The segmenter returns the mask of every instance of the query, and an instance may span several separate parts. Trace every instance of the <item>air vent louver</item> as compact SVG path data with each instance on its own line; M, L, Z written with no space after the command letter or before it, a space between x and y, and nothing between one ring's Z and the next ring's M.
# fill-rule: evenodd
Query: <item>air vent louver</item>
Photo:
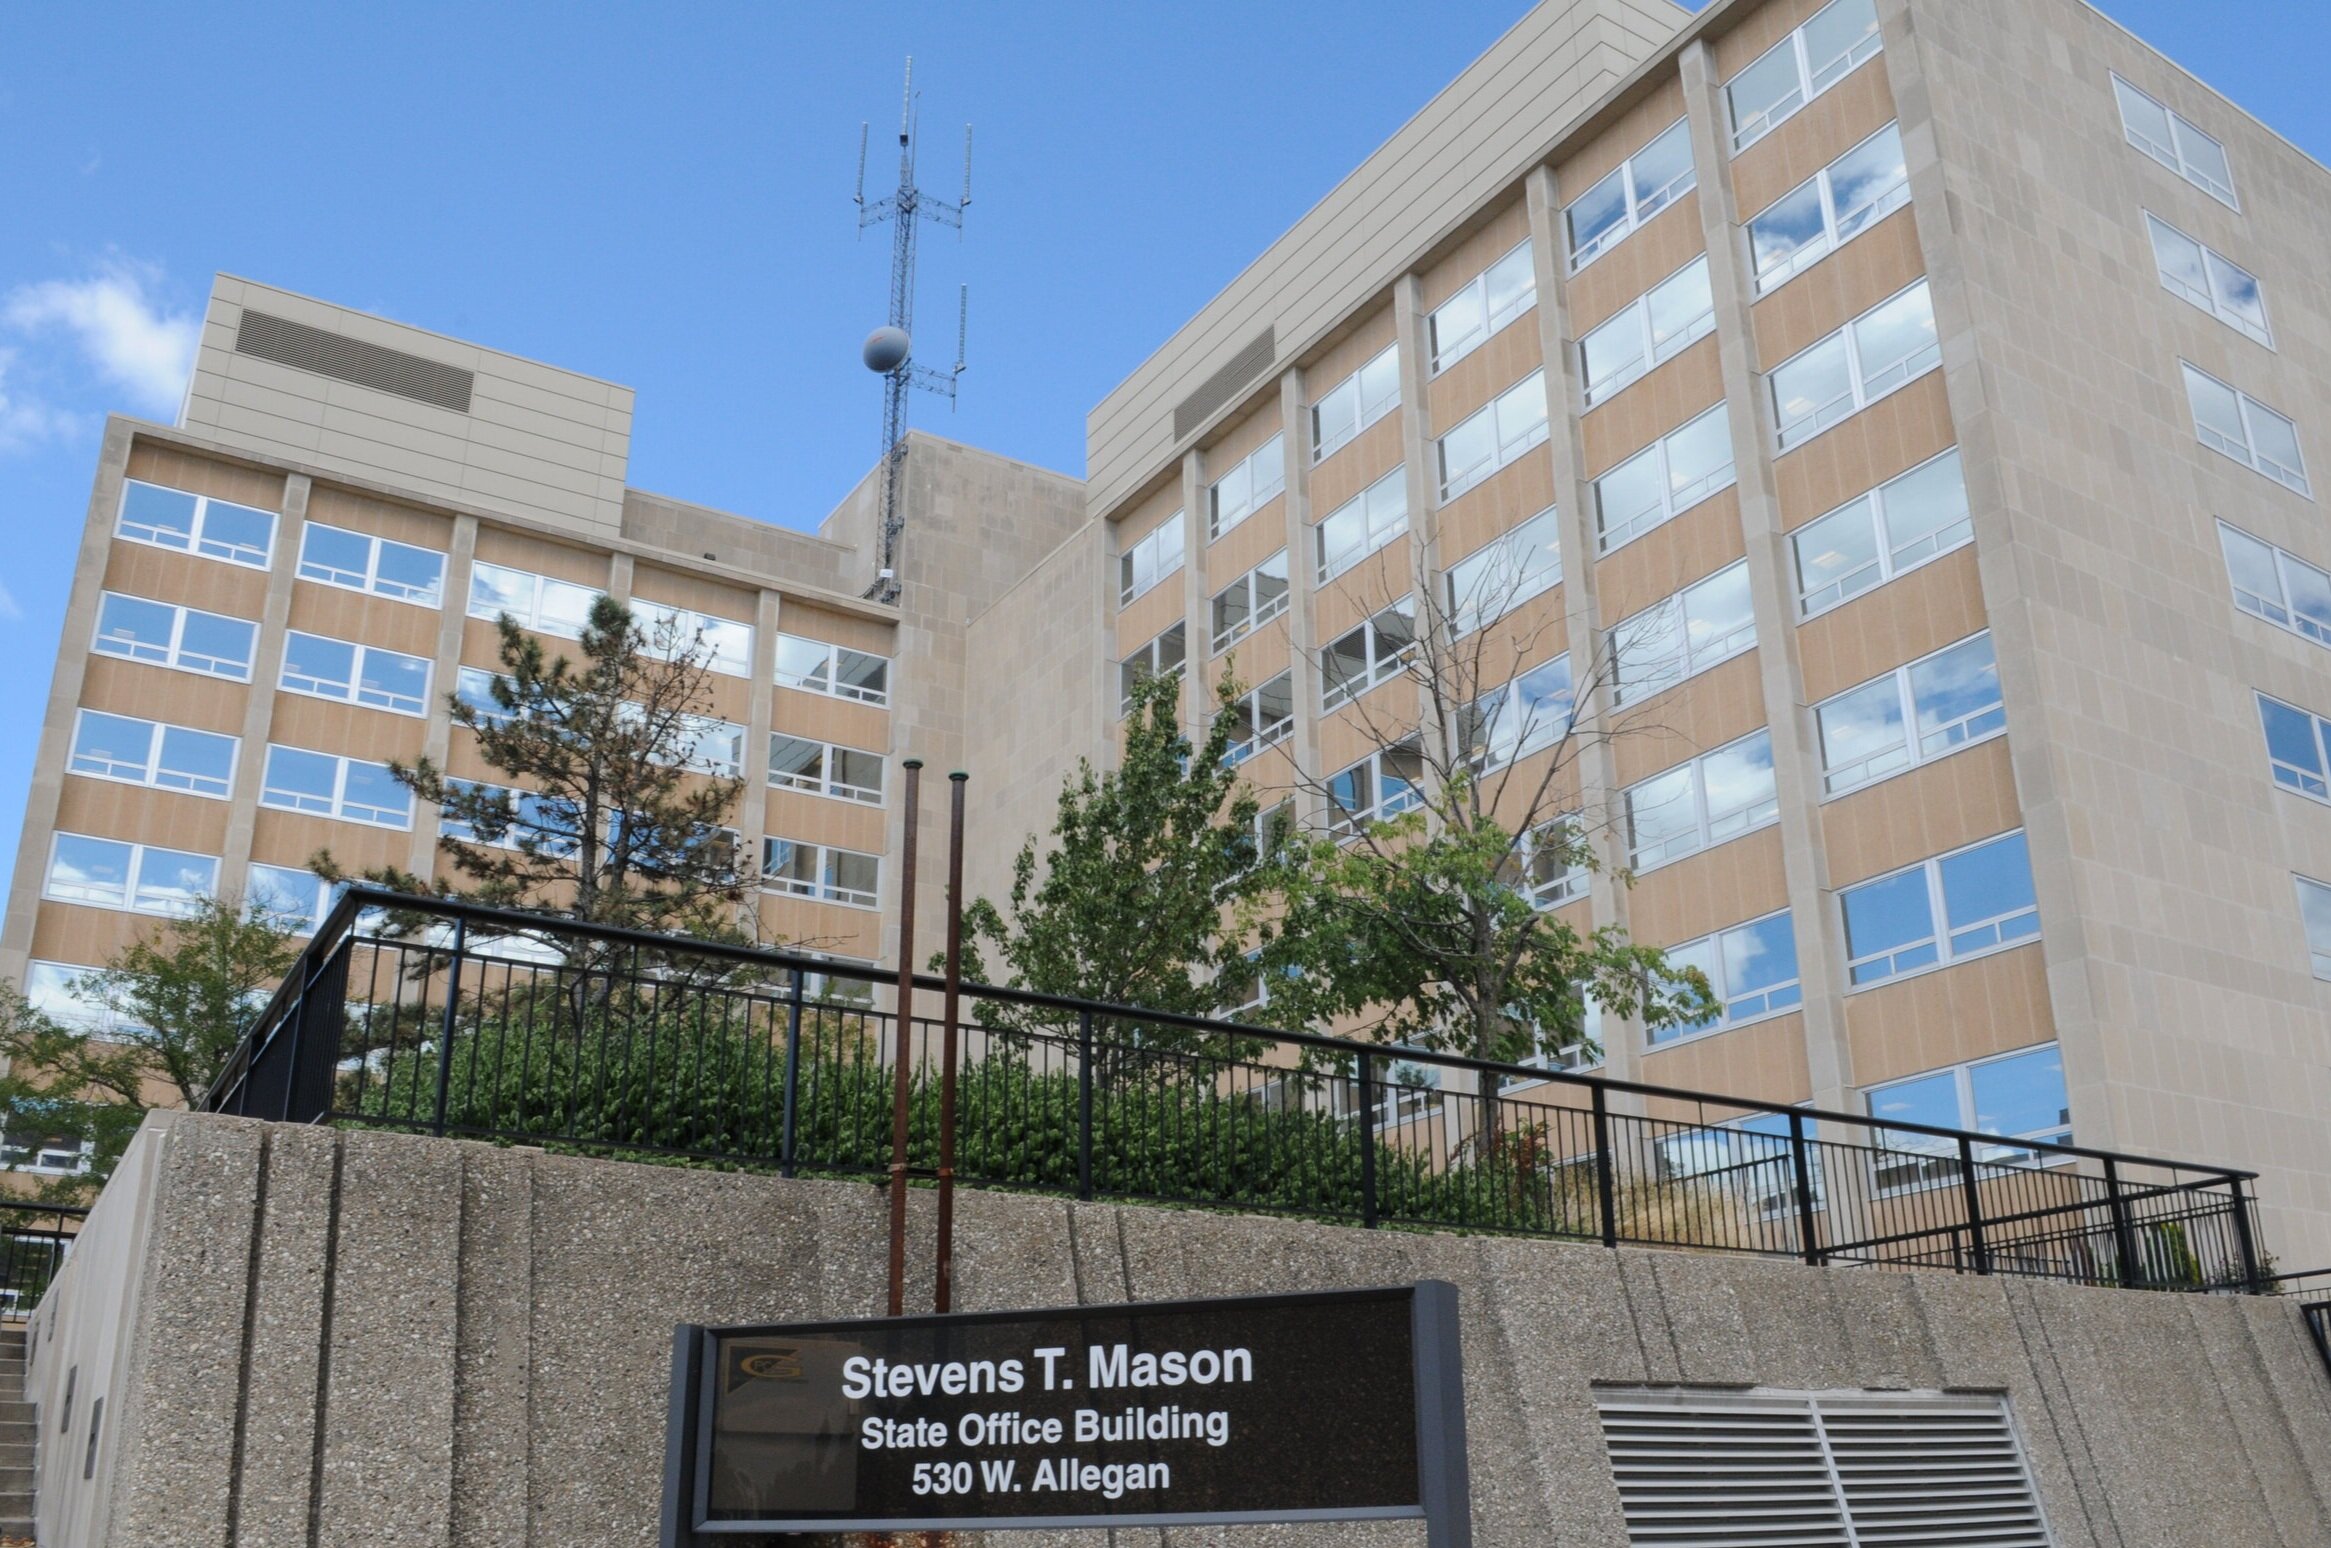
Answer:
M1260 333L1183 400L1174 413L1174 435L1177 442L1189 436L1266 370L1275 360L1275 326Z
M247 308L242 315L235 346L236 352L466 414L470 409L475 377L472 371Z

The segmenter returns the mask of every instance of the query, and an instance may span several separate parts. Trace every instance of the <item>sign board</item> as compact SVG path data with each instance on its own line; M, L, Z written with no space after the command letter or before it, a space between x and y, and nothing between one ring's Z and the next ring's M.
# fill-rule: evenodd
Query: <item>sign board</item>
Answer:
M1433 1281L1389 1289L755 1327L679 1327L676 1336L662 1541L666 1548L709 1548L736 1534L1404 1519L1425 1519L1434 1548L1465 1548L1469 1527L1455 1287Z

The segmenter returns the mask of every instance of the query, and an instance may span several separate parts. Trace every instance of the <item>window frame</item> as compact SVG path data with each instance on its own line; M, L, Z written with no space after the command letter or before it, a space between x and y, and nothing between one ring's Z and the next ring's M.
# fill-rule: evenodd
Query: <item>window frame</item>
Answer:
M1628 237L1697 188L1697 164L1690 150L1689 116L1685 115L1647 139L1643 145L1576 198L1565 203L1561 211L1561 229L1568 251L1569 273L1576 274L1623 242ZM1620 219L1581 247L1571 213L1614 177L1619 178L1625 207ZM1687 150L1684 170L1645 197L1636 187L1635 162L1681 130Z
M1316 465L1354 441L1401 404L1402 396L1398 365L1399 346L1397 339L1319 396L1309 408L1312 434L1312 463ZM1321 411L1349 387L1353 397L1353 428L1330 443L1321 429ZM1390 396L1371 404L1365 393L1366 374L1388 360L1392 363Z
M1411 736L1389 747L1376 747L1326 780L1329 836L1338 842L1359 837L1368 825L1388 821L1417 808L1424 801L1424 774L1420 742ZM1414 780L1400 779L1401 791L1388 797L1385 792L1384 759L1410 750L1418 760L1418 777ZM1346 808L1334 794L1338 782L1365 769L1370 804L1359 808Z
M2312 502L2313 497L2297 422L2228 382L2181 358L2189 410L2193 419L2196 439L2206 448L2262 476L2286 490ZM2204 425L2194 393L2197 378L2234 396L2246 444L2239 452L2226 443L2226 437ZM2259 451L2253 411L2287 425L2300 465L2294 470L2285 469Z
M1427 312L1425 320L1428 379L1438 376L1474 352L1537 306L1538 298L1532 239L1526 235ZM1491 312L1488 297L1490 276L1519 256L1522 269L1528 276L1527 288L1501 312ZM1484 325L1443 346L1437 322L1453 305L1477 299Z
M448 555L441 551L311 520L303 523L300 553L295 566L295 576L321 585L375 596L435 610L443 606ZM386 548L433 556L437 561L437 573L425 596L413 594L413 588L401 582L382 580L379 563ZM309 556L309 540L319 532L360 540L367 545L366 570L361 576L346 579L353 573Z
M1496 623L1528 601L1562 584L1565 570L1560 545L1559 507L1550 505L1475 549L1441 572L1440 581L1452 637L1461 637ZM1491 579L1511 574L1513 583L1494 612L1484 612L1483 604L1466 599ZM1510 557L1516 552L1533 552L1546 547L1552 552L1551 568L1533 576L1527 572L1526 564ZM1459 589L1461 574L1478 561L1483 563L1477 579L1467 582L1464 594ZM1551 545L1538 541L1551 533Z
M1274 433L1238 462L1206 483L1209 541L1219 540L1284 492L1286 478L1285 433L1281 430ZM1221 495L1222 487L1241 475L1247 482L1245 502L1235 513L1225 516ZM1253 478L1256 465L1266 452L1274 453L1277 469L1267 487L1257 484Z
M2232 182L2231 156L2222 142L2116 71L2107 71L2114 88L2115 109L2121 120L2126 144L2239 214L2242 209L2238 192ZM2222 189L2204 175L2198 175L2186 158L2182 143L2159 147L2140 134L2129 118L2126 92L2159 110L2167 120L2173 143L2189 133L2216 148L2227 169L2227 183Z
M1701 660L1690 648L1690 596L1739 570L1746 585L1745 557L1709 574L1612 625L1605 637L1613 668L1609 692L1613 706L1643 702L1758 647L1751 586L1751 606L1746 622L1722 637L1720 649ZM1683 669L1679 675L1647 687L1630 687L1622 634L1672 603L1680 610Z
M1777 772L1773 766L1770 726L1766 726L1661 770L1621 789L1620 806L1629 870L1636 876L1645 875L1779 823ZM1693 832L1663 841L1669 846L1688 836L1689 847L1666 850L1647 862L1635 834L1634 793L1680 773L1687 774ZM1749 804L1728 809L1719 816L1711 811L1706 771L1709 761L1747 747L1762 739L1767 772L1773 776L1773 788Z
M1188 665L1187 619L1176 619L1134 652L1118 661L1120 690L1118 717L1121 721L1130 716L1133 708L1132 690L1137 683L1161 676L1181 677ZM1180 639L1180 655L1170 666L1160 666L1167 638L1179 635ZM1145 655L1150 658L1146 670L1138 676L1131 675L1139 659Z
M1410 532L1404 466L1395 468L1319 519L1312 525L1316 584L1325 587ZM1358 515L1362 544L1331 569L1330 532L1342 518ZM1398 511L1387 516L1379 529L1374 508L1375 496L1386 489L1398 500Z
M2331 719L2259 689L2254 692L2267 752L2270 778L2279 789L2331 806ZM2314 763L2310 769L2290 764L2276 753L2274 735L2268 723L2269 705L2304 719L2313 740ZM2289 768L2291 777L2285 778L2284 769Z
M247 685L253 680L259 624L252 620L109 590L101 592L90 649L92 653ZM104 630L107 604L116 599L129 603L168 609L172 615L170 639L159 658L107 646ZM197 617L241 626L246 632L246 652L239 676L188 663L185 639L188 620Z
M1550 436L1551 410L1545 399L1544 368L1538 366L1504 389L1433 441L1440 504L1444 507L1547 442ZM1491 451L1453 474L1449 468L1448 443L1486 418L1490 427ZM1537 418L1512 442L1507 441L1498 421L1498 411L1525 393L1527 402L1536 406Z
M879 910L881 894L881 856L817 841L797 840L769 834L764 837L759 890L778 896L798 897L858 909ZM810 883L773 880L770 862L778 845L787 845L793 852L810 851L818 854L817 881ZM870 891L842 887L837 879L837 862L845 857L873 861L876 886Z
M888 708L890 703L890 673L896 661L893 657L807 636L793 635L781 630L777 634L772 670L774 685L841 701L859 703L878 708ZM819 647L824 653L825 686L816 686L807 675L789 676L782 664L783 642L788 640ZM874 689L842 682L841 659L843 653L882 663L882 687Z
M2158 276L2164 290L2271 351L2275 349L2271 317L2262 282L2253 273L2149 209L2142 209L2149 245L2155 259ZM2161 234L2165 232L2193 246L2201 256L2207 293L2198 295L2190 287L2174 278L2161 257ZM2259 310L2266 320L2256 325L2220 301L2215 286L2217 275L2214 265L2222 266L2249 281L2257 291Z
M2030 873L2027 830L2018 827L1836 889L1847 977L1844 993L1851 995L2033 944L2043 937L2034 877ZM1942 875L1943 863L2012 839L2023 839L2027 881L2033 884L2034 900L2031 906L1956 926L1951 923ZM1846 914L1846 903L1855 893L1897 880L1914 872L1923 872L1929 935L1881 950L1855 955ZM1951 936L1985 928L2000 928L2029 914L2031 931L1962 952L1953 947ZM1934 960L1893 970L1877 978L1861 979L1857 975L1863 964L1908 954L1931 946Z
M2310 895L2320 895L2321 905L2327 915L2331 915L2331 884L2300 873L2293 873L2296 885L2303 940L2309 952L2313 977L2331 983L2331 932L2323 940L2317 940L2314 931L2314 918L2309 907Z
M1917 1119L1888 1120L1878 1115L1875 1100L1883 1093L1950 1075L1957 1109L1956 1121L1937 1126L1985 1136L1991 1143L1975 1147L1975 1164L2048 1166L2071 1163L2076 1157L2035 1151L2029 1147L2041 1144L2071 1145L2077 1132L2071 1122L2008 1134L1979 1129L1980 1105L1974 1092L1977 1070L2029 1058L2054 1048L2061 1073L2061 1044L2052 1040L1952 1064L1864 1087L1861 1098L1872 1129L1868 1160L1873 1196L1882 1199L1962 1184L1961 1157L1954 1143L1942 1137L1893 1127L1894 1123L1926 1121ZM1893 1183L1883 1180L1889 1169L1909 1174ZM2069 1111L2069 1081L2063 1087Z
M1708 253L1702 252L1653 285L1578 339L1577 346L1582 412L1603 404L1715 331L1715 313ZM1709 305L1662 347L1654 332L1652 316L1654 297L1697 268L1710 286ZM1588 380L1587 346L1595 337L1630 320L1636 325L1641 349L1630 369L1612 372L1599 380Z
M414 794L408 787L396 786L404 795L403 818L394 823L352 813L348 793L351 770L360 767L386 771L387 766L326 751L269 742L263 766L258 804L267 809L289 811L393 831L412 831L416 806ZM330 760L334 765L333 789L329 797L319 797L284 786L278 787L274 780L274 755L277 751ZM301 801L328 800L328 807L320 809ZM292 800L270 799L277 794L288 794ZM362 805L359 810L387 810Z
M145 870L148 857L166 856L209 863L210 872L207 886L196 891L195 896L216 898L221 857L129 840L59 829L51 835L40 895L44 901L165 918L186 918L192 907L140 906L140 897L161 896L164 890L146 880ZM73 897L56 891L60 850L67 839L117 847L125 853L118 903L91 896Z
M769 788L788 790L879 808L886 806L887 763L882 755L821 739L773 729L769 734L765 773ZM775 769L776 749L779 739L817 746L820 750L819 773L814 781L805 781L798 775L780 775ZM845 783L834 773L835 753L848 752L874 760L879 774L885 776L883 785L869 787Z
M1661 1051L1803 1010L1802 962L1791 908L1785 907L1661 949L1671 962L1676 955L1705 944L1709 947L1712 968L1704 968L1717 1009L1709 1020L1687 1027L1645 1028L1645 1051ZM1729 938L1776 921L1786 921L1793 973L1787 978L1740 996L1732 995L1725 947ZM1735 1016L1732 1008L1736 999L1743 1003L1753 999L1765 1002L1756 1010Z
M247 908L259 907L280 923L300 925L293 933L302 936L312 936L324 917L328 914L341 889L310 872L253 859L247 866L244 900ZM298 914L264 905L258 901L260 890L259 874L263 871L300 878L312 892L310 910Z
M2287 571L2294 567L2321 578L2326 599L2331 599L2331 572L2312 564L2293 553L2256 536L2220 517L2218 521L2221 557L2226 563L2233 604L2237 610L2325 648L2331 648L2331 614L2319 622L2296 608L2292 601L2293 591ZM2228 535L2266 549L2281 593L2270 608L2267 598L2245 591L2234 573Z
M1776 457L1800 448L1943 366L1939 323L1934 315L1929 277L1924 275L1855 316L1839 328L1765 371L1767 405L1775 418L1774 453ZM1876 389L1862 355L1859 326L1909 295L1921 292L1927 296L1927 319L1937 332L1934 342L1883 366L1876 375L1880 380L1900 370L1901 376ZM1831 398L1795 420L1783 422L1780 381L1783 371L1824 349L1834 340L1843 340L1848 392ZM1851 405L1833 418L1824 417L1842 401ZM1812 428L1791 440L1794 430L1809 423ZM1931 353L1932 359L1913 368L1910 363Z
M579 640L586 623L578 621L571 630L564 620L550 616L544 604L552 586L588 594L581 613L586 622L591 607L608 592L605 587L570 581L513 566L479 560L472 563L469 595L465 604L465 616L495 621L506 614L522 628L554 638ZM529 583L525 613L499 606L482 611L478 588L482 572L522 578Z
M1598 556L1609 555L1737 484L1737 454L1732 446L1727 402L1720 398L1713 406L1694 415L1637 452L1619 462L1592 480ZM1726 457L1722 467L1694 482L1696 491L1685 498L1674 488L1670 445L1711 418L1723 419ZM1606 526L1601 492L1605 481L1647 458L1657 466L1658 502L1629 517L1619 533Z
M1234 704L1245 711L1248 723L1255 728L1255 735L1225 747L1224 767L1235 767L1263 751L1288 739L1295 729L1296 709L1291 668L1246 691ZM1285 714L1275 722L1266 721L1262 712L1264 694L1283 685Z
M1833 173L1840 164L1890 133L1900 143L1899 120L1892 121L1843 152L1798 185L1781 194L1741 225L1747 241L1753 295L1759 299L1769 296L1913 202L1907 167L1903 178L1843 216L1837 209ZM1769 269L1757 269L1755 258L1755 229L1759 222L1809 187L1813 188L1822 213L1822 238L1817 248L1810 243ZM1838 229L1848 214L1859 219L1853 229L1840 236Z
M1594 869L1591 864L1567 858L1584 843L1584 821L1582 812L1563 812L1516 836L1514 847L1512 889L1540 912L1550 912L1586 899L1590 894ZM1544 880L1533 880L1541 855L1555 852L1565 857L1562 871Z
M673 645L684 648L699 639L711 649L701 664L708 671L751 681L754 674L753 658L757 644L757 630L755 624L709 613L681 604L661 602L634 596L629 606L650 650L662 659L671 659L656 651L655 638L667 623L674 629ZM741 662L717 642L728 629L742 631L744 648Z
M1883 52L1882 33L1874 27L1852 46L1815 69L1805 43L1805 30L1839 4L1865 3L1869 0L1832 0L1781 40L1768 48L1722 84L1718 93L1725 111L1730 156L1737 157ZM1788 96L1796 100L1785 108L1778 104L1760 111L1746 126L1737 121L1737 106L1731 99L1732 86L1783 48L1789 49L1796 68L1796 84Z
M1291 605L1291 578L1288 567L1288 550L1283 548L1247 571L1229 585L1216 592L1209 602L1209 613L1211 654L1219 654L1286 613ZM1225 628L1218 624L1224 599L1239 590L1245 593L1245 614L1239 622ZM1280 584L1277 595L1265 601L1257 603L1260 581L1275 563Z
M1991 631L1987 627L1884 673L1843 690L1812 706L1823 803L1868 789L1981 744L2007 735L2003 688L2000 684L1995 641L1992 646L1992 678L2001 689L1999 697L1927 736L1946 734L1959 727L1989 718L1996 722L1946 744L1940 751L1928 752L1923 747L1927 737L1919 734L1919 707L1913 680L1915 670L1979 640L1990 640ZM1848 784L1834 783L1838 771L1831 768L1822 710L1892 679L1901 718L1903 763ZM1887 755L1884 751L1864 757L1857 766L1870 764Z
M1477 696L1459 715L1461 736L1470 724L1500 727L1499 733L1483 739L1477 748L1468 736L1460 749L1472 769L1481 776L1495 773L1558 744L1573 730L1577 715L1577 685L1567 651L1517 671L1504 683ZM1569 707L1556 724L1548 718L1530 719L1539 712L1535 704L1525 706L1522 686L1530 677L1558 669L1565 685L1559 699ZM1518 713L1511 736L1503 734L1503 716ZM1494 699L1496 708L1484 710Z
M271 568L275 542L281 531L281 513L150 481L124 477L118 498L114 534L116 539L262 571ZM128 507L132 490L143 488L188 498L195 502L185 544L165 541L161 535L165 529L142 525L142 532L131 530ZM213 505L268 518L266 548L255 558L242 557L243 545L213 541L207 536Z
M1907 563L1900 563L1886 512L1886 493L1946 459L1960 459L1960 448L1954 445L1788 532L1799 625L1840 607L1973 542L1971 510L1917 541L1934 543L1923 555ZM1857 506L1867 507L1874 537L1872 567L1878 572L1875 581L1816 606L1810 599L1817 593L1806 588L1800 540L1822 525L1853 510ZM1844 584L1844 579L1824 583L1817 591L1825 593ZM1965 491L1963 465L1961 461L1957 483L1963 499ZM1961 534L1945 543L1941 537L1955 530ZM1863 572L1859 569L1848 573L1845 580Z
M240 737L83 706L77 706L72 734L67 744L67 774L218 800L231 800L235 778L240 766ZM146 755L135 776L116 771L130 766L111 759L107 768L85 767L79 746L83 730L91 715L146 727L147 737ZM227 767L223 777L217 778L162 767L171 731L226 743ZM174 773L184 783L167 783L162 776Z
M413 718L428 718L435 664L425 657L413 656L384 647L296 630L286 630L277 687L282 692L391 713ZM302 640L350 650L350 673L345 692L327 691L325 680L308 674L295 674L292 662L293 642ZM374 692L376 696L367 698L368 662L376 655L420 664L422 681L418 694L411 699Z
M1187 560L1186 510L1178 509L1119 552L1119 608L1123 608L1182 570ZM1146 581L1140 580L1144 551L1150 554L1151 569ZM1164 540L1169 532L1173 538L1170 544ZM1170 548L1170 562L1166 562L1165 554Z
M1320 713L1324 715L1355 701L1405 671L1417 647L1415 599L1413 594L1367 617L1359 624L1318 649L1321 687ZM1363 655L1367 665L1360 678L1332 682L1326 664L1335 647L1356 635L1362 636ZM1409 643L1388 653L1381 651L1378 620L1396 613L1408 619Z

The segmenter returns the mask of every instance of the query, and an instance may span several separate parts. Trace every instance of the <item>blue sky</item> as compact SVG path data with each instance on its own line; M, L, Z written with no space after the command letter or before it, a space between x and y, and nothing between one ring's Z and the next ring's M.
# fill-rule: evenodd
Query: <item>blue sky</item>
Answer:
M861 120L875 128L870 183L888 186L903 56L917 56L929 190L953 195L965 120L978 128L968 239L925 230L925 336L944 342L959 280L971 284L970 369L959 408L918 400L915 422L1012 456L1080 472L1085 412L1207 298L1521 14L1524 0L1346 1L1332 8L1244 3L819 3L168 5L0 6L0 659L0 866L10 863L104 414L172 417L210 274L235 272L625 383L638 389L631 482L786 525L812 525L875 459L880 391L855 354L884 311L888 255L881 232L858 237L850 203ZM2105 0L2104 8L2315 155L2331 161L2331 111L2320 88L2331 20L2320 0Z

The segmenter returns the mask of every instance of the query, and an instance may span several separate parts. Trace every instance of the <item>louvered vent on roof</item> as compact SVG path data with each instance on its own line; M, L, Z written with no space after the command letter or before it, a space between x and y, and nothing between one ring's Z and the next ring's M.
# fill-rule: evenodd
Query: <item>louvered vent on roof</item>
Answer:
M473 371L332 332L272 314L245 309L238 329L236 352L467 414L470 408L475 376Z
M1266 328L1184 399L1174 412L1174 437L1178 442L1193 433L1271 365L1275 357L1275 326Z
M1648 1390L1604 1393L1597 1402L1632 1545L1684 1548L1890 1548L1894 1545L1951 1545L1955 1548L2051 1548L2028 1469L2001 1399L1901 1394L1710 1393Z

